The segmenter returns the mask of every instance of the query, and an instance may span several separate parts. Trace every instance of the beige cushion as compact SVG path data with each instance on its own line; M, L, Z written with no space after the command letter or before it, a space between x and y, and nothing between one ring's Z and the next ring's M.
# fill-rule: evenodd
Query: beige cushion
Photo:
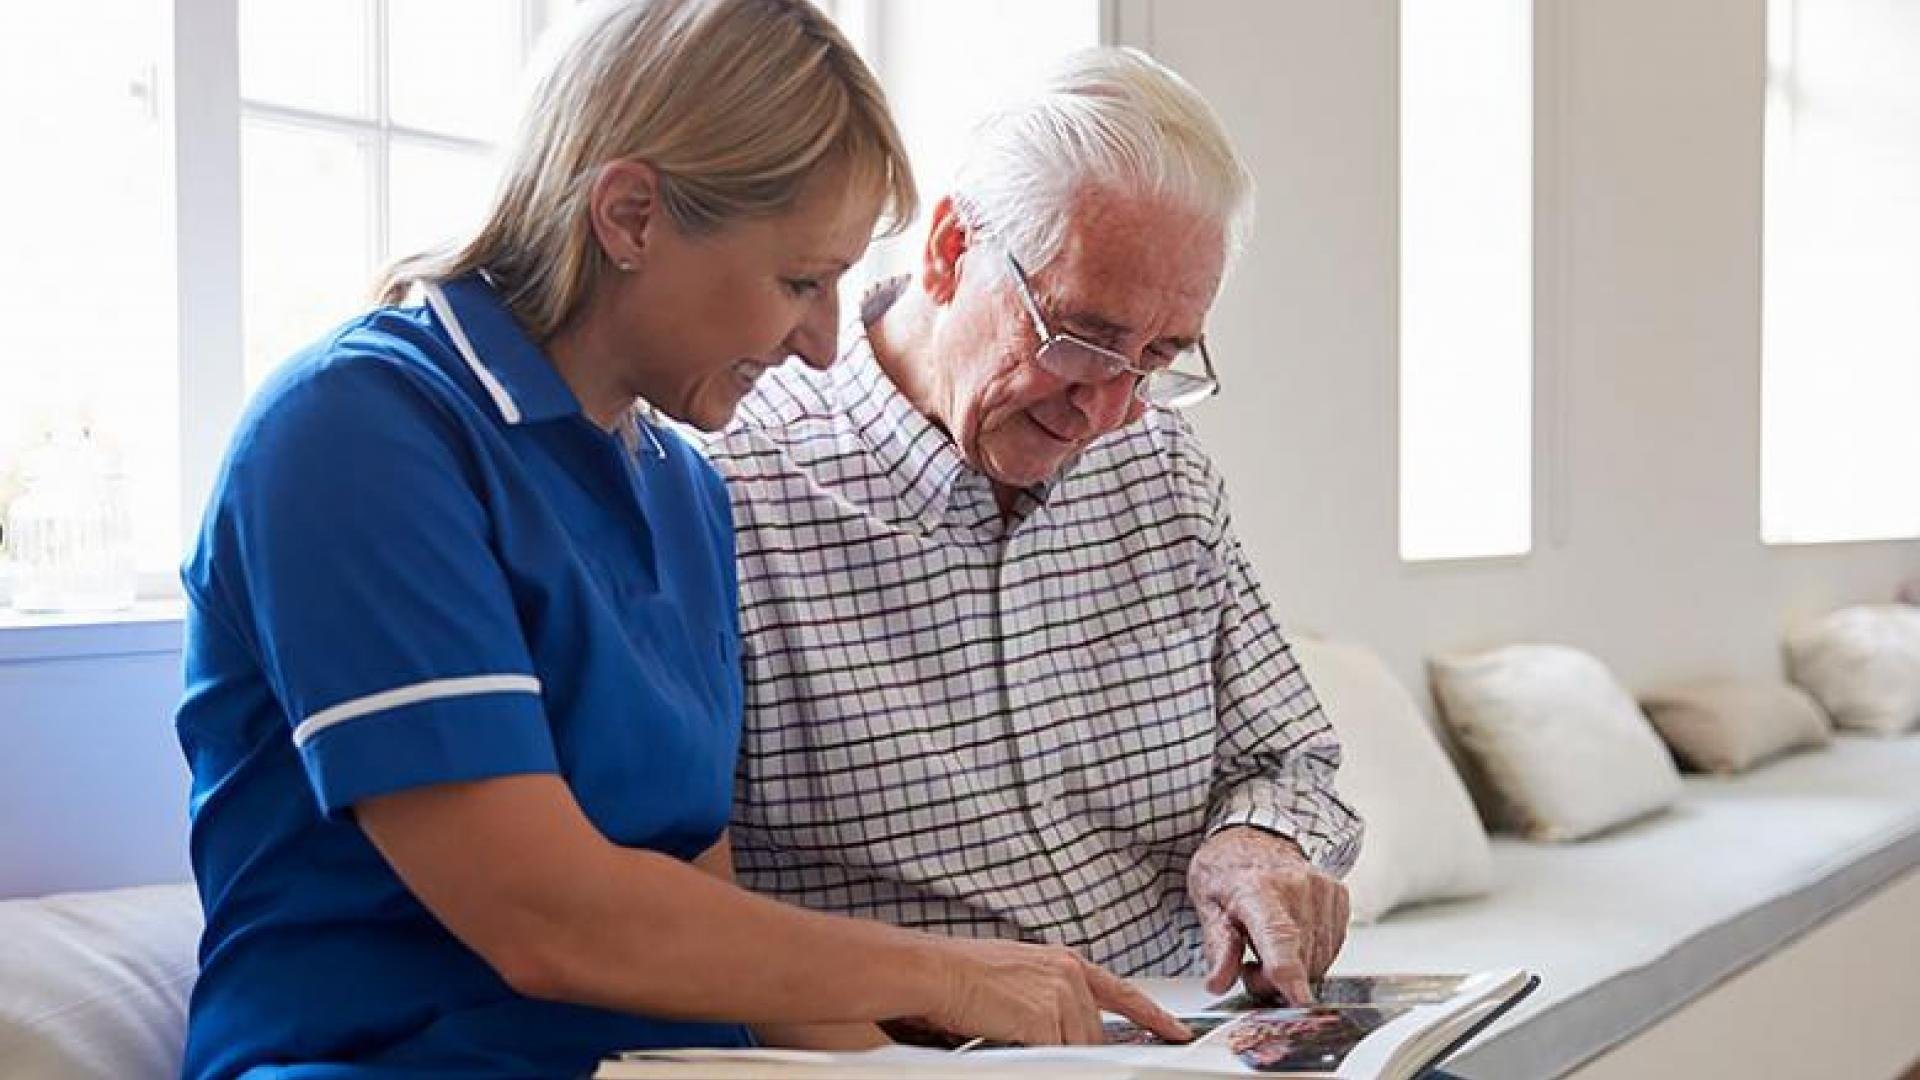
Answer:
M1818 704L1801 689L1782 683L1724 682L1645 693L1640 700L1658 732L1682 763L1697 771L1726 774L1740 772L1764 760L1793 749L1823 745L1831 740L1830 723Z
M1482 895L1491 887L1491 854L1486 834L1462 783L1429 724L1401 683L1374 653L1356 644L1296 638L1291 649L1340 739L1344 758L1336 779L1336 792L1361 815L1366 827L1359 858L1346 877L1353 921L1370 923L1394 908L1420 901Z
M1536 840L1570 840L1585 837L1666 807L1680 795L1680 781L1673 760L1630 695L1598 660L1574 648L1552 645L1515 645L1476 655L1434 658L1429 666L1444 719L1491 789L1496 821Z
M1902 733L1920 721L1920 608L1904 605L1865 605L1842 609L1794 630L1785 641L1790 677L1818 700L1839 727L1887 735Z

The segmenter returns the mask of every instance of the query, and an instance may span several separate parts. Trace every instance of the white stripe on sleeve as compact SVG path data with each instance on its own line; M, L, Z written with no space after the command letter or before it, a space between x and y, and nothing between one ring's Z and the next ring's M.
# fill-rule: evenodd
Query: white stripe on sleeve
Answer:
M386 690L337 704L310 715L295 728L293 734L295 745L302 747L319 732L334 725L368 715L430 700L500 693L523 693L540 695L541 683L534 675L494 674L433 680Z

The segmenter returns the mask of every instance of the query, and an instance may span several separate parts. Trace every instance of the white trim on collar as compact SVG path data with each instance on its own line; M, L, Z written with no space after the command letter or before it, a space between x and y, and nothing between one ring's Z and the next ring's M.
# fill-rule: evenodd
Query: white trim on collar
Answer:
M438 284L427 282L422 284L427 303L446 326L457 350L489 395L507 423L518 425L521 421L522 415L511 395L494 374L480 360L463 328Z

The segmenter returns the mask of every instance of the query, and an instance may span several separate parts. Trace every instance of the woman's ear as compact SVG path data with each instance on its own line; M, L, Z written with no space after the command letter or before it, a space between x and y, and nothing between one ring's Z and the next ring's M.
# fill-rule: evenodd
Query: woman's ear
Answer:
M937 304L950 302L958 288L961 258L969 251L972 237L970 228L957 211L950 195L941 198L934 207L922 256L921 287Z
M623 272L630 272L642 266L651 232L656 227L659 210L658 174L651 165L641 161L621 160L602 165L589 192L589 215L595 237L608 261Z

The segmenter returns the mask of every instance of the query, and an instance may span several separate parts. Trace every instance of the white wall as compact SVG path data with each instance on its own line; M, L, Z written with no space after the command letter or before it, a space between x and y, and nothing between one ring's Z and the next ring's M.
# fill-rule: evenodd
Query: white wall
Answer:
M1417 690L1426 653L1524 640L1563 641L1596 651L1632 687L1702 677L1777 675L1780 631L1794 620L1846 602L1889 598L1903 576L1920 573L1920 542L1767 549L1758 540L1759 335L1764 3L1760 0L1539 0L1538 330L1535 551L1519 559L1405 566L1396 556L1397 5L1390 0L1149 0L1122 8L1122 39L1146 46L1211 98L1261 182L1259 225L1209 327L1227 390L1195 417L1230 479L1238 525L1285 623L1371 642Z

